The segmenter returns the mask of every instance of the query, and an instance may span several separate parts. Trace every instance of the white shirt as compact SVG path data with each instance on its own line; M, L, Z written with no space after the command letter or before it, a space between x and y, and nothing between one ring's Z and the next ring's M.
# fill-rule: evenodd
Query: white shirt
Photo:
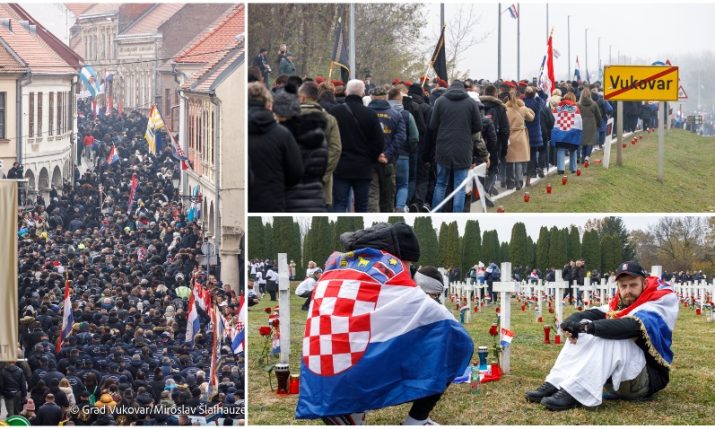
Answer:
M295 291L295 294L299 296L303 295L307 292L312 292L314 289L316 285L317 281L312 277L308 277L299 284Z

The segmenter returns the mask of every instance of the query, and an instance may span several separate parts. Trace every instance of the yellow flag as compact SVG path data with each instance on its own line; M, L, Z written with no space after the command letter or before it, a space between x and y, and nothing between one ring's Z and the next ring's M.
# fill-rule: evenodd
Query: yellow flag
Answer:
M158 110L156 106L152 105L148 118L147 128L145 134L145 138L147 142L150 153L156 156L156 132L164 127L164 123Z

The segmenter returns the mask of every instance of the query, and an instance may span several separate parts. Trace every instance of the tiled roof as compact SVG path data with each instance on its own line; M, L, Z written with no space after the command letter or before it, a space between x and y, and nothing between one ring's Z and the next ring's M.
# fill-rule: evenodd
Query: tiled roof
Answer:
M80 16L84 17L87 16L103 14L111 13L115 13L119 11L120 4L116 3L95 3L88 8L83 11Z
M74 73L77 71L66 62L52 49L36 34L31 33L19 23L19 16L8 4L0 4L0 18L10 18L11 22L12 32L7 27L0 25L0 37L32 70L34 74L53 73Z
M150 33L155 33L157 29L179 11L186 4L178 3L162 3L156 5L139 18L127 29L122 32L122 35L132 35Z
M0 42L0 73L10 73L21 72L26 71L27 68L20 62L16 59L14 55Z
M238 42L236 42L233 49L225 53L214 61L209 62L200 70L196 72L182 85L182 89L194 92L209 92L216 79L245 52L244 48L239 46Z
M235 37L240 34L244 33L245 25L245 8L243 4L238 4L231 8L214 22L207 30L197 35L176 57L175 62L180 63L203 63L215 61L217 57L223 57L226 53L223 49L229 49L235 46L236 41Z
M65 7L70 11L77 17L81 15L82 13L94 5L90 3L64 3Z

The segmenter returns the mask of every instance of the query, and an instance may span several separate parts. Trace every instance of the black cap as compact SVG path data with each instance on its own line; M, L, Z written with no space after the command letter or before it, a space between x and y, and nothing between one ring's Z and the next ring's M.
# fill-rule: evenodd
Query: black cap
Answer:
M621 275L625 274L629 275L634 276L648 277L649 273L636 261L626 261L619 265L616 272L616 279L618 279Z

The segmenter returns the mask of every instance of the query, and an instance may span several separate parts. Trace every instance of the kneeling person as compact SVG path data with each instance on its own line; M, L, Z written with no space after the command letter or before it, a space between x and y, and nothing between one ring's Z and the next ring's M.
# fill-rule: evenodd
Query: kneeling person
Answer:
M531 402L539 402L550 410L559 411L574 408L579 404L589 407L601 405L605 390L607 399L647 399L668 384L670 367L673 357L671 347L673 330L678 313L678 297L668 286L660 284L658 277L651 276L636 262L628 261L619 266L616 277L619 292L607 305L573 314L560 325L568 338L544 384L537 389L526 393L526 399Z

